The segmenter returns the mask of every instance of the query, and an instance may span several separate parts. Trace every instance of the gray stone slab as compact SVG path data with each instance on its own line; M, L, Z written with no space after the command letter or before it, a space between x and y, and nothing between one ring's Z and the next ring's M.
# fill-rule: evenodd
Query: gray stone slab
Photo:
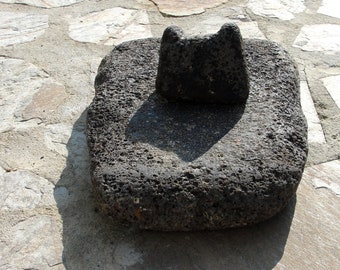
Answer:
M90 154L92 179L95 195L100 209L117 220L133 224L140 228L158 230L188 230L219 229L249 225L268 219L283 209L295 193L303 172L307 154L307 126L300 107L298 74L295 65L285 50L275 43L262 40L244 40L244 50L249 73L249 97L245 105L169 103L155 93L155 89L160 43L160 39L147 39L124 43L116 47L102 60L95 83L96 95L88 111L87 135Z

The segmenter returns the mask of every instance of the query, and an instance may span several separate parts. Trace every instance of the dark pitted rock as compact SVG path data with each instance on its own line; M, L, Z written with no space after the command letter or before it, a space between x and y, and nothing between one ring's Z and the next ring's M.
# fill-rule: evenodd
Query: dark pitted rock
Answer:
M159 63L156 84L156 91L166 98L171 101L182 100L187 100L201 102L224 103L228 104L241 103L245 102L249 93L249 83L247 70L243 50L243 41L238 25L231 23L223 25L217 34L201 37L184 38L182 30L175 26L168 27L164 32L161 42Z
M148 39L128 42L117 47L102 60L95 83L96 94L89 108L87 135L91 161L91 170L95 196L100 209L117 220L134 224L140 228L165 231L219 229L249 225L268 219L283 209L295 193L302 175L307 153L306 123L300 107L298 74L295 66L285 50L272 41L244 40L244 53L249 72L250 93L246 104L241 105L170 103L155 93L155 84L159 55L160 39Z

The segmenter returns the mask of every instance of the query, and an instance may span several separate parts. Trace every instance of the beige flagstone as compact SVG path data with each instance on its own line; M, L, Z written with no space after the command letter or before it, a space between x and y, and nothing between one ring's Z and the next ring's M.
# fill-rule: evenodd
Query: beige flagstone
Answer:
M294 18L296 14L304 11L305 9L304 0L249 0L248 5L247 5L250 10L257 15L268 17L274 17L283 20L290 20Z
M12 226L6 230L7 238L0 241L0 269L64 269L62 266L62 243L56 218L48 215L38 215L29 217L24 220L19 220Z
M56 82L50 81L52 82L46 82L42 84L38 92L34 94L31 101L22 112L22 120L28 120L34 118L46 119L50 114L54 112L56 108L62 104L64 100L67 96L66 94L64 85Z
M84 1L85 0L0 0L0 2L4 3L17 4L24 4L32 6L47 8L51 8L58 7L67 6Z
M0 94L0 120L2 124L0 127L0 132L17 128L34 126L52 116L51 114L61 105L66 97L66 94L64 86L50 77L46 72L31 64L19 59L0 57L0 80L2 88Z
M295 40L293 46L301 49L307 51L319 51L332 52L336 52L340 51L340 25L330 24L319 24L315 25L307 25L303 26L299 34Z
M53 193L54 185L47 180L43 178L28 171L22 170L15 171L11 172L5 172L5 170L0 167L0 194L3 194L0 197L0 210L17 210L32 209L36 207L43 206L51 206L56 204L53 198Z
M7 46L22 43L29 42L34 40L43 34L48 27L48 16L46 15L29 13L9 12L0 12L0 46Z
M324 85L328 91L338 108L340 108L340 75L335 75L337 76L332 76L321 79Z
M316 189L326 189L333 193L339 197L340 197L340 179L339 175L340 169L340 160L335 160L333 161L324 163L313 166L306 169L304 173L305 177L308 178Z
M229 1L225 0L185 0L187 1L179 0L174 0L170 1L166 0L150 0L153 2L158 6L160 12L167 15L174 16L186 16L203 13L208 8L212 8L220 5Z
M323 130L321 124L321 123L314 105L312 97L310 93L308 85L306 81L301 81L300 84L300 96L302 109L307 121L308 127L308 142L313 143L324 143L326 142Z
M199 22L196 26L189 31L189 34L195 35L200 34L200 35L217 33L223 24L230 22L236 23L239 27L243 38L249 38L266 39L264 35L258 26L257 22L251 21L244 21L232 19L222 16L216 14L211 16L204 20Z
M338 0L323 0L322 3L321 7L319 8L317 12L323 14L334 17L339 18L340 18L340 1Z
M143 10L135 10L116 7L118 8L107 9L103 11L91 13L82 17L71 19L69 25L69 36L76 41L94 43L108 45L117 45L125 41L152 37L151 29L149 23L147 12Z

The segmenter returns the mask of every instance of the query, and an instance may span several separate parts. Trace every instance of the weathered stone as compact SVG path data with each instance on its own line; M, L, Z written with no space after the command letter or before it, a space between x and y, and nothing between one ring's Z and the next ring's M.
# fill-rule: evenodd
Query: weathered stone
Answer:
M328 92L331 96L338 108L340 108L340 92L338 86L339 88L340 80L340 75L335 75L337 76L332 76L321 79Z
M22 170L18 171L10 172L4 172L0 167L0 191L3 195L0 199L0 211L6 210L31 209L40 206L49 206L56 205L52 195L53 193L54 185L47 180L31 172Z
M67 97L64 85L56 82L51 81L42 84L40 90L34 94L31 101L23 111L22 114L22 120L28 120L34 118L46 119L52 113L60 106Z
M6 231L8 238L0 240L1 260L0 267L3 269L50 269L65 269L61 267L62 261L61 253L63 248L61 242L58 225L56 218L48 215L39 215L35 216L31 216L24 220L20 220Z
M0 12L0 23L1 27L0 36L0 46L7 46L32 41L42 35L48 27L48 16L39 14L28 13L8 12Z
M0 2L5 3L27 4L26 5L41 7L46 8L51 8L58 7L67 6L84 1L85 0L0 0Z
M202 102L210 102L231 104L245 102L248 97L249 91L249 85L248 74L243 51L243 41L239 29L236 24L229 23L224 25L217 34L202 37L184 38L182 30L176 26L168 27L164 32L161 42L159 63L156 84L156 91L164 97L171 101L180 100Z
M330 162L319 164L309 168L305 171L305 176L309 178L310 181L316 189L326 189L332 192L338 196L339 198L340 196L340 180L339 176L340 166L340 162L339 160L335 160Z
M101 63L95 83L96 95L88 111L88 124L87 135L90 152L92 178L95 195L101 210L118 220L135 224L141 228L160 230L187 230L218 229L248 225L270 218L284 208L295 192L301 178L307 152L306 124L301 110L299 96L299 83L296 68L286 51L274 42L255 40L244 40L245 58L249 69L250 89L249 98L244 106L209 104L167 103L155 93L155 83L159 54L160 39L149 39L129 42L116 47Z
M55 113L58 108L66 98L66 94L64 86L52 78L43 70L32 64L19 59L0 57L0 79L3 84L0 94L0 120L2 124L0 127L0 132L8 131L17 128L25 128L35 126L39 123L46 121L52 117L52 113Z
M242 8L233 8L231 9L224 10L223 15L217 14L210 15L207 19L201 20L191 29L188 32L188 34L198 34L203 35L216 33L224 23L229 22L236 23L239 28L243 38L249 38L266 39L264 35L258 26L257 22L251 20Z
M98 12L94 12L87 15L70 20L69 29L69 36L76 41L85 42L97 43L111 46L112 45L117 45L125 41L144 38L152 37L151 30L147 13L143 10L134 10L117 7L115 8L108 9Z
M256 14L261 16L270 17L274 17L283 20L290 20L295 18L294 14L302 12L305 10L304 0L249 0L248 7Z
M302 27L301 31L295 40L293 46L298 47L305 51L320 51L329 52L340 51L340 26L333 24L319 24L317 25L306 25Z
M208 8L212 8L227 2L227 0L186 0L188 1L176 0L171 1L165 0L150 0L153 2L158 6L160 12L167 15L174 16L188 16L190 15L203 13Z
M308 83L305 81L301 81L300 84L300 89L301 103L302 109L307 121L308 131L308 142L311 143L319 143L321 144L326 142L324 134L321 123L314 105L312 97L309 90Z
M323 14L334 17L339 18L340 18L340 2L337 0L323 0L322 2L322 6L319 8L317 12Z

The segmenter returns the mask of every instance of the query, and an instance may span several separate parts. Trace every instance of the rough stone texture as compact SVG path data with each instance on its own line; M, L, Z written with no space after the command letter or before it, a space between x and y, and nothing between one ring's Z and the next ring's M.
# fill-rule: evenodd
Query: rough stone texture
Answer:
M213 35L202 37L185 38L181 29L175 26L169 27L165 30L161 41L160 56L156 84L156 91L164 97L171 101L181 100L186 101L206 102L231 104L240 103L244 103L248 97L249 91L249 83L248 74L243 51L243 40L241 36L240 31L236 24L228 23L223 26L218 33Z
M131 222L141 228L161 230L183 230L216 229L249 225L271 217L284 208L295 192L302 175L307 150L306 125L300 106L297 71L287 53L279 46L272 42L256 40L245 40L245 52L250 78L250 94L245 106L234 106L206 104L167 103L154 92L160 41L156 39L127 42L115 48L101 63L95 83L96 95L88 111L88 127L87 132L95 196L101 209L117 220Z

